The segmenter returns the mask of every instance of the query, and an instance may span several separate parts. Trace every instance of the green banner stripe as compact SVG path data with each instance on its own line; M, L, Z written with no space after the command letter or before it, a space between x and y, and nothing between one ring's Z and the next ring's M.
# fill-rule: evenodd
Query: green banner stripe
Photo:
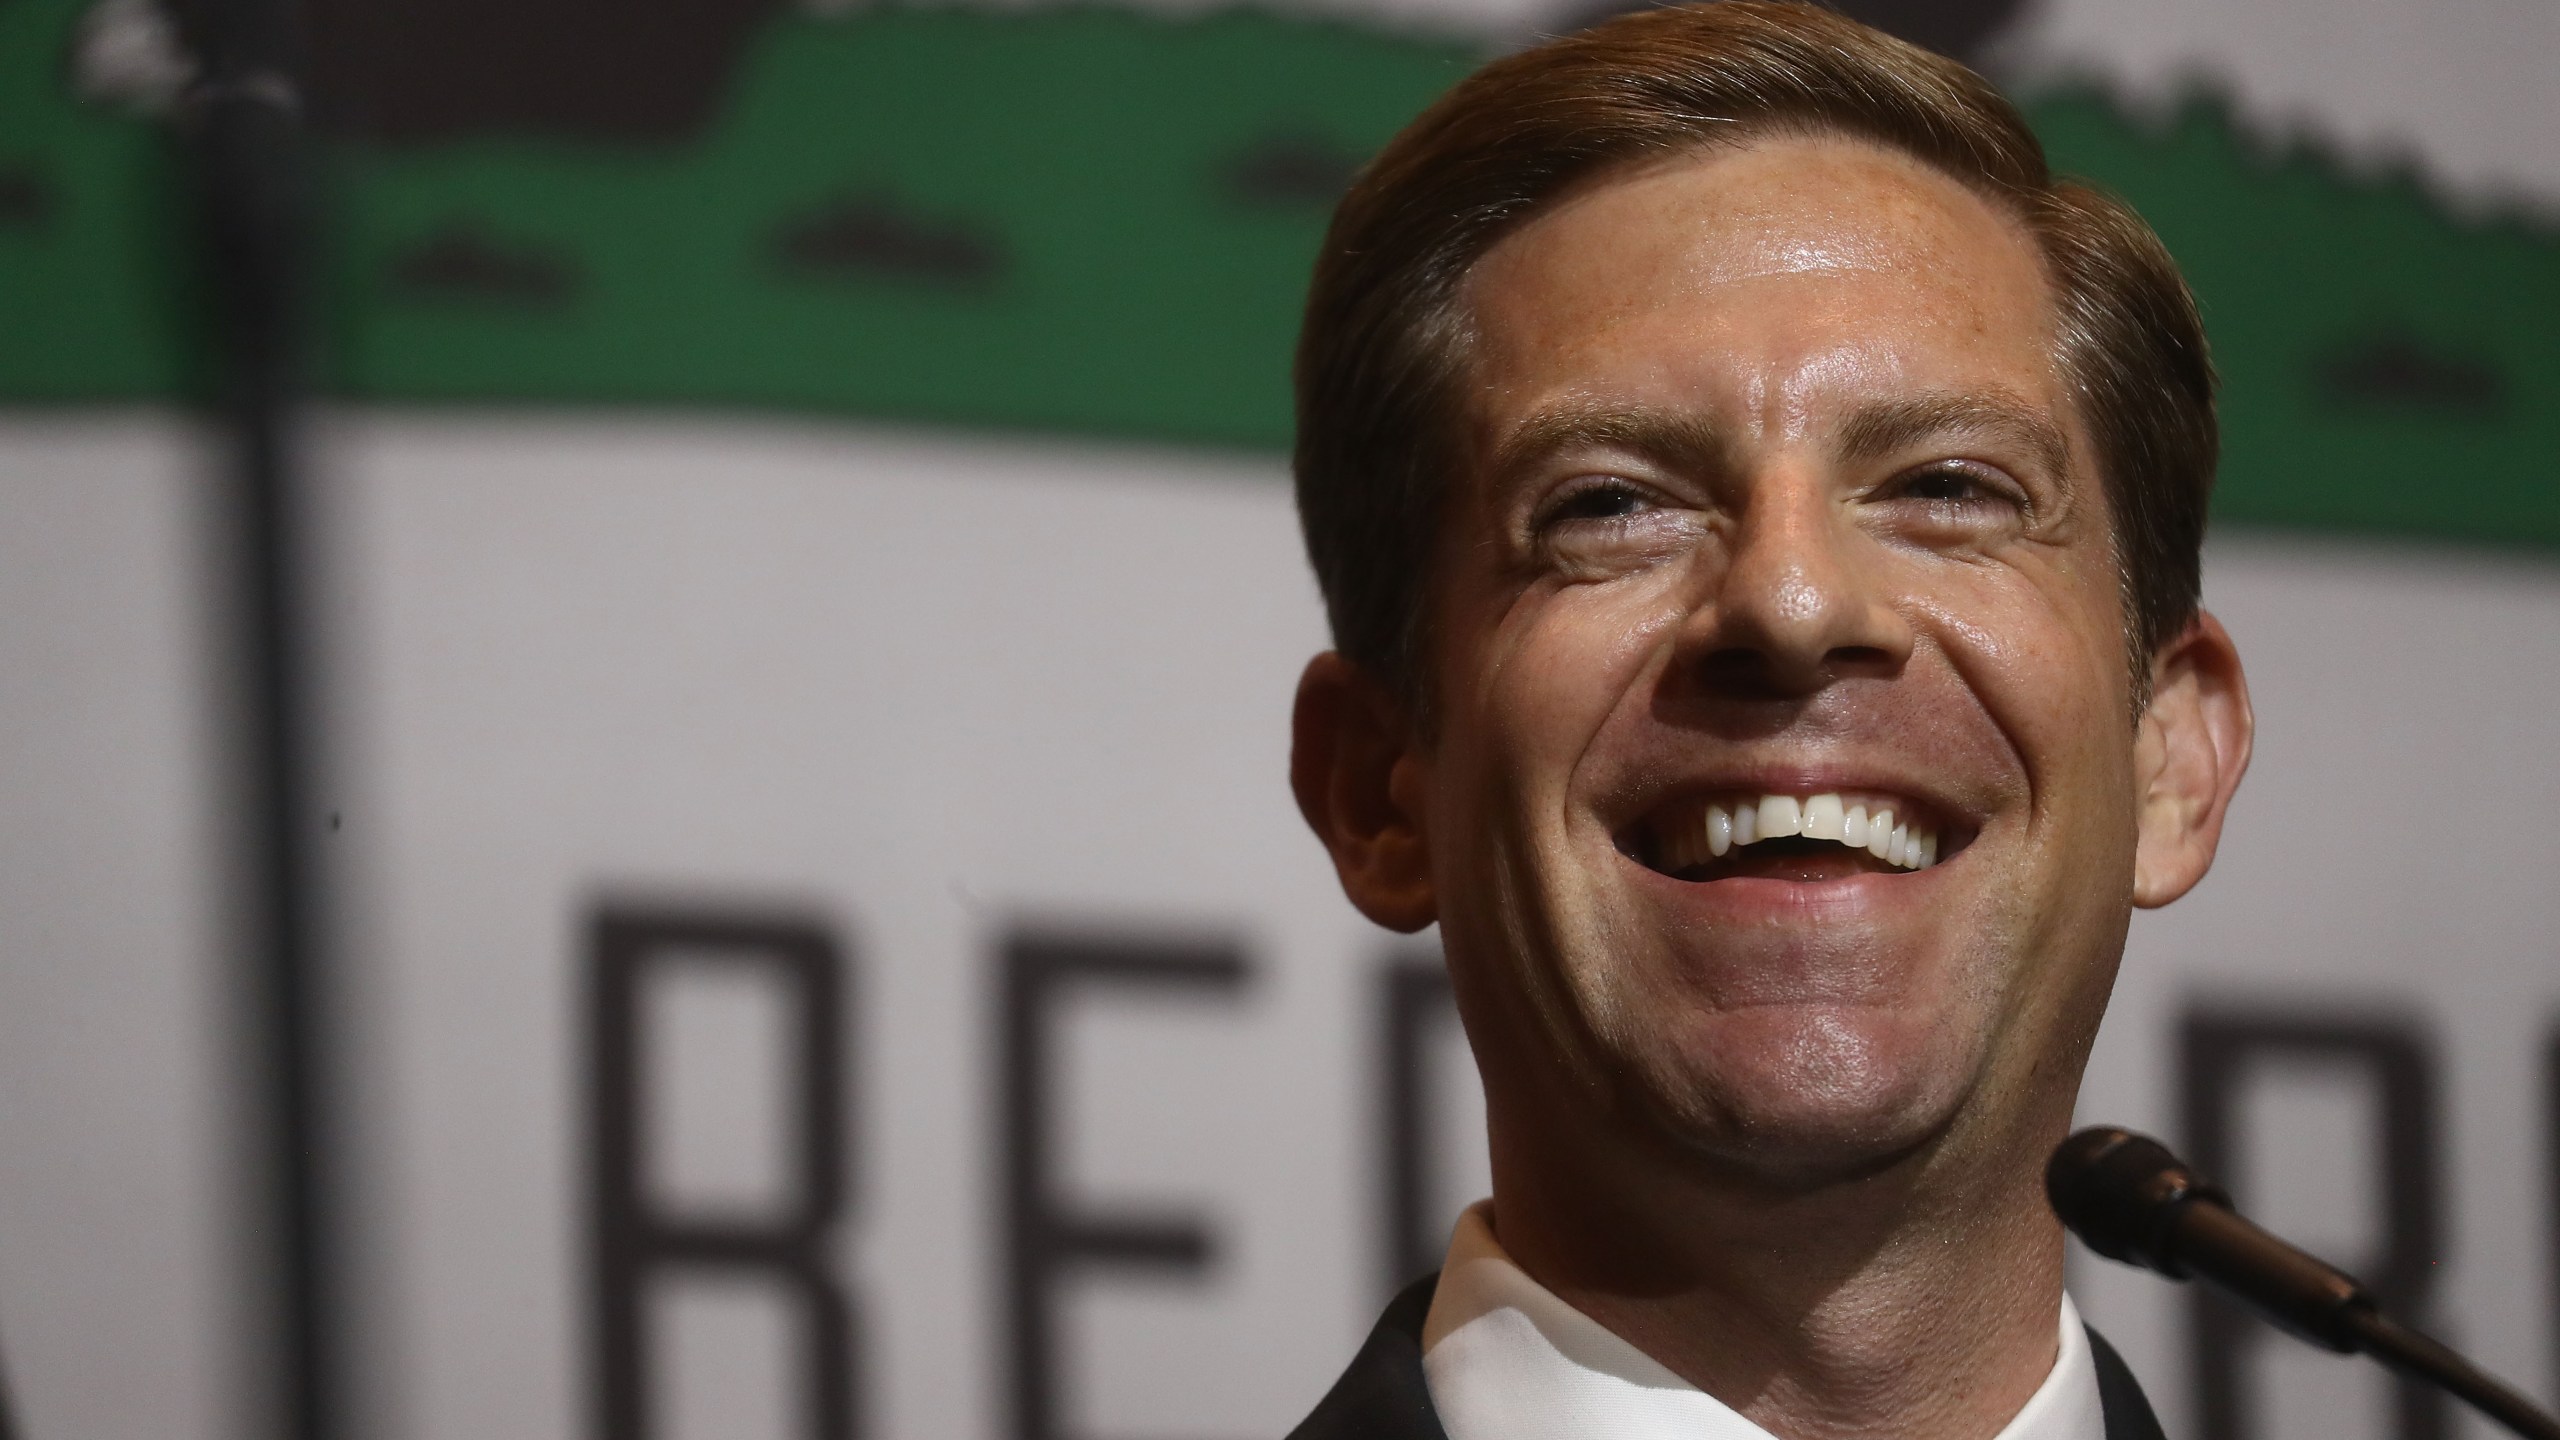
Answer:
M1077 8L1006 16L907 10L778 20L759 37L712 126L682 144L622 147L504 138L403 149L341 145L328 156L327 391L368 401L752 408L1279 449L1289 433L1286 368L1305 273L1331 200L1352 167L1479 57L1463 48L1339 24L1240 12L1187 21ZM2222 105L2203 98L2153 122L2086 91L2029 106L2061 166L2118 189L2159 225L2202 295L2226 386L2221 516L2251 522L2542 545L2560 542L2560 237L2518 221L2464 222L2408 176L2366 177L2319 153L2254 149ZM0 5L0 402L39 406L180 397L201 389L167 148L155 127L75 100L61 82L79 6L67 0Z

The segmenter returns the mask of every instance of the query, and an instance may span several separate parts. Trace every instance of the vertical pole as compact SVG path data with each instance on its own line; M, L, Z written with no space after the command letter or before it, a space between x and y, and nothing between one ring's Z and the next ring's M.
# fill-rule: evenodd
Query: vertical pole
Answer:
M193 12L202 78L187 110L219 374L233 630L238 647L237 734L243 838L242 911L249 950L263 1176L277 1307L273 1433L288 1440L334 1440L345 1433L333 1344L340 1331L331 1287L318 935L314 709L308 662L313 652L298 447L306 370L304 278L308 243L297 18L293 0L209 0Z

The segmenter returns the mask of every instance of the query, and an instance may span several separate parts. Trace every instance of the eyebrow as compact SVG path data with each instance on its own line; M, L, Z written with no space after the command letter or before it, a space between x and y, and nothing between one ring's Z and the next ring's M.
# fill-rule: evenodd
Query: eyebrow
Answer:
M1571 402L1542 409L1519 424L1494 448L1490 470L1496 477L1512 477L1560 453L1579 449L1605 447L1633 452L1691 473L1725 469L1733 448L1724 430L1697 415L1660 409Z
M1608 447L1640 454L1687 473L1713 473L1730 468L1735 446L1725 429L1694 413L1593 403L1565 403L1535 412L1506 435L1493 452L1492 475L1509 479L1558 454L1578 449ZM1849 461L1875 461L1932 439L1965 434L2016 445L2026 450L2060 484L2070 480L2070 446L2062 431L2036 407L2004 392L1937 392L1862 405L1850 416L1837 449Z
M2069 445L2062 431L2038 409L2010 395L1993 392L1932 394L1862 406L1849 418L1840 447L1843 458L1855 461L1876 461L1927 440L1953 435L1972 435L2017 445L2027 450L2058 483L2070 479Z

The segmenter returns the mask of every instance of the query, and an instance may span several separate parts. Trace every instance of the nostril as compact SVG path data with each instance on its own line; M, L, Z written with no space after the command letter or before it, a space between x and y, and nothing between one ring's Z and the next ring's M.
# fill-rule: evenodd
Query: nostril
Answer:
M1846 678L1890 677L1899 667L1895 654L1879 646L1837 646L1823 653L1818 662L1801 664L1752 646L1727 646L1707 653L1695 662L1695 674L1710 689L1741 698L1781 698L1798 696Z
M1716 689L1743 692L1774 690L1774 669L1765 653L1752 648L1735 646L1716 650L1700 658L1697 664L1697 672L1700 678Z
M1699 658L1693 672L1703 690L1734 700L1797 700L1822 689L1845 676L1875 673L1863 659L1843 667L1838 650L1826 653L1819 658L1747 646L1734 646L1713 651Z

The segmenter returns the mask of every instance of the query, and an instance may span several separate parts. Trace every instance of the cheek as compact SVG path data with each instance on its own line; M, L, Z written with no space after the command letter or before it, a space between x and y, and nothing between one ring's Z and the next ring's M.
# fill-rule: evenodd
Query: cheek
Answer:
M2070 575L2032 576L2010 571L1970 577L1929 594L1923 602L1928 627L2023 773L2039 811L2107 802L2122 792L2132 734L2130 677L2123 635L2110 580Z
M2134 828L2132 681L2111 575L2048 577L2042 587L2014 577L1946 631L1950 655L2008 753L2025 802L2005 826L2011 841L1991 852L2009 873L1983 921L1986 930L2010 936L2014 947L2004 974L1979 977L2007 995L1995 1008L2043 1010L2079 983L2070 967L2019 966L2013 956L2111 953L2120 945L2132 875Z
M1604 584L1537 586L1522 594L1491 629L1489 643L1472 669L1474 707L1507 756L1530 767L1521 778L1541 788L1564 786L1575 766L1618 712L1642 695L1670 631L1682 615L1674 566Z

